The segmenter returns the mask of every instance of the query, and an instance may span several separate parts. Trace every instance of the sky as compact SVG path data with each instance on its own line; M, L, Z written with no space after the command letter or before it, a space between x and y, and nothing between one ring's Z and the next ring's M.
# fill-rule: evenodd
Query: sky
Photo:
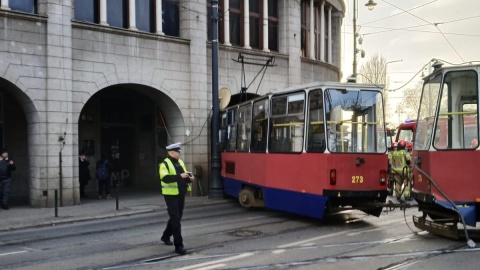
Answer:
M360 67L376 53L386 58L386 62L400 60L402 61L389 63L387 67L387 74L389 83L386 90L396 90L389 93L389 111L394 113L398 102L401 98L404 89L411 88L421 81L421 69L433 59L439 59L454 64L475 61L480 65L480 0L374 0L377 4L373 10L369 11L365 5L369 0L358 0L357 27L358 31L363 38L363 44L356 47L365 50L365 59L357 53L357 72L360 72ZM342 62L343 82L353 72L353 0L345 0L346 10L342 28ZM397 114L395 120L401 120L402 116Z

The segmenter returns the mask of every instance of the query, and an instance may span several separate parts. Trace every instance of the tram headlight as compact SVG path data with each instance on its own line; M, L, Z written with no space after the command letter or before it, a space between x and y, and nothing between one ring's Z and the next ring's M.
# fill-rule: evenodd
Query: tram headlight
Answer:
M336 185L336 169L331 169L330 172L330 185Z

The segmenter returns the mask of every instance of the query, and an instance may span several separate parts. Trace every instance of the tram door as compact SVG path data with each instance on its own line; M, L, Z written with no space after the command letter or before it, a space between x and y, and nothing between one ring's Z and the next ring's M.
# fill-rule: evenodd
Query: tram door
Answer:
M133 175L134 177L134 150L133 152L134 132L133 127L102 127L101 134L101 145L102 151L106 151L110 155L110 159L112 162L112 186L118 183L119 187L129 187L134 186Z

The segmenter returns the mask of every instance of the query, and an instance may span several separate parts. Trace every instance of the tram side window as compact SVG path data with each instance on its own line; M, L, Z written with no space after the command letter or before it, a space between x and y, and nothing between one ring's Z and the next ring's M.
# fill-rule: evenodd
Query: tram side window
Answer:
M250 143L250 141L251 135L250 137L251 129L251 117L252 105L250 102L250 104L240 107L238 114L238 127L237 150L243 152L248 152Z
M305 95L303 92L299 93L297 92L289 95L285 95L272 98L272 112L270 129L269 152L302 152L303 148L304 112Z
M266 152L267 142L268 117L269 113L269 104L268 99L261 99L263 100L256 101L253 105L253 119L251 137L251 141L250 152Z
M224 151L227 149L228 139L228 135L227 131L228 129L227 116L227 112L225 111L223 112L221 112L220 117L219 139L219 143L220 151Z
M237 126L237 120L238 122L237 113L237 108L230 110L227 113L227 151L234 151L236 150Z
M308 125L307 148L307 152L324 152L326 147L325 140L324 116L323 113L323 101L322 90L314 90L309 92L309 104L308 111L309 109L308 120Z
M439 105L439 115L437 119L433 146L437 149L472 149L476 148L474 140L478 141L478 83L478 79L475 71L456 71L447 73L443 81L443 85Z

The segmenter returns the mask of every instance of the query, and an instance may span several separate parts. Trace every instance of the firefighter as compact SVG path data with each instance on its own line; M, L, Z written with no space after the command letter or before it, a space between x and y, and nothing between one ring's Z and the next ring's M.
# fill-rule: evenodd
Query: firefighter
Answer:
M394 179L395 183L395 194L398 200L401 198L402 192L402 185L406 186L403 193L405 198L406 199L410 198L410 183L409 179L410 171L408 164L410 160L410 156L405 150L406 145L406 141L400 140L398 143L394 143L394 151L388 155L389 160L389 164L394 173L393 174Z
M187 171L184 162L180 159L181 147L181 143L175 143L166 147L169 156L161 162L159 168L159 173L161 181L162 193L166 202L169 219L161 239L167 246L175 245L175 252L181 255L185 255L187 251L184 246L181 231L181 222L184 206L186 193L191 190L191 182L194 178L193 174ZM171 242L170 238L173 234L173 243Z

